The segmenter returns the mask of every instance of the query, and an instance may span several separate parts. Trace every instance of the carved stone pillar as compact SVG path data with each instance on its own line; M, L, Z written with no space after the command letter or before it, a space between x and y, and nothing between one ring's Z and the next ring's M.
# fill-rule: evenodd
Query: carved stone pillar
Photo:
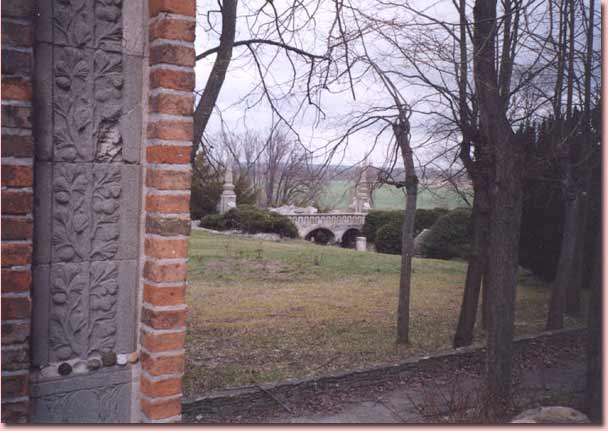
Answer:
M236 207L236 194L234 190L232 168L228 162L227 164L224 181L223 190L217 207L219 214L223 214L231 209Z
M32 368L31 378L32 422L129 422L133 420L131 390L138 369L136 347L140 246L142 119L143 112L142 81L144 67L145 1L138 0L38 0L34 55L35 148Z

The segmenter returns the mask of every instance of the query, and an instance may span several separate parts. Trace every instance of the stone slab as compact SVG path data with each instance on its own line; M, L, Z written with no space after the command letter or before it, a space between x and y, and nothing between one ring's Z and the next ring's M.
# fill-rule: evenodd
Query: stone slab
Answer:
M31 385L31 394L33 407L32 422L39 423L125 423L130 421L131 398L130 394L131 370L128 368L123 370L113 370L101 371L91 375L63 378Z

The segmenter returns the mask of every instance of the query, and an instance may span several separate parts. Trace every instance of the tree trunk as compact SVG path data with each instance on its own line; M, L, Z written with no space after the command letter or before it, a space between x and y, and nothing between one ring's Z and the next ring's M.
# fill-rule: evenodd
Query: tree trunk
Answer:
M194 165L195 156L200 144L209 119L217 101L219 94L224 82L227 70L231 61L235 34L238 0L224 0L222 7L222 30L219 47L216 59L200 99L197 105L194 113L193 134L193 144L191 152L191 164Z
M507 401L511 394L512 349L518 258L518 253L523 189L522 182L515 172L522 167L514 162L518 157L510 153L515 149L509 147L509 142L514 148L513 139L509 139L510 129L505 131L504 138L499 140L496 151L496 183L493 189L492 201L489 224L491 227L489 237L488 262L485 280L490 298L488 306L488 340L486 366L489 394L497 401Z
M496 0L476 0L474 8L474 28L473 41L475 49L474 62L475 87L478 93L480 122L482 138L488 147L492 160L491 186L487 268L485 280L490 298L489 304L486 367L487 396L496 408L501 409L511 397L512 348L519 241L523 192L524 141L519 136L515 136L507 119L507 104L499 93L495 60L496 56L495 47L497 25Z
M487 283L482 281L482 329L487 331L490 308L489 304L490 300L490 295L488 285ZM488 251L487 238L486 236L486 242L484 251L487 255ZM486 269L487 271L487 266Z
M579 202L580 198L577 193L572 176L572 168L569 159L562 162L562 168L565 172L565 176L563 180L563 187L565 199L564 212L564 220L560 254L558 262L556 278L553 284L550 301L546 327L547 330L555 330L563 328L563 315L566 309L567 292L574 283L574 268L577 238L579 237L579 210L581 206Z
M579 193L577 200L577 232L572 270L571 283L567 286L566 295L566 302L565 313L576 318L581 316L581 293L583 278L583 270L585 253L586 247L590 244L587 244L586 238L588 218L590 203L589 195L584 193ZM590 179L585 178L585 191L589 190ZM588 169L591 170L591 165Z
M602 300L603 294L602 271L602 258L601 229L594 238L593 245L594 253L593 257L588 316L588 333L587 360L588 367L587 372L587 408L589 416L593 423L601 424L602 420L602 318Z
M472 216L473 233L471 254L469 259L462 303L456 333L454 339L453 346L456 348L470 345L474 337L474 330L485 266L487 247L486 233L488 220L487 217L487 198L487 191L483 191L481 187L475 189L475 198L473 203Z
M405 169L406 179L405 178L406 197L406 201L403 225L402 226L402 246L401 263L397 320L397 344L409 344L409 310L410 302L412 258L414 253L414 226L417 198L418 181L415 171L413 157L413 152L409 143L409 126L406 118L401 120L393 128L397 142L400 147Z

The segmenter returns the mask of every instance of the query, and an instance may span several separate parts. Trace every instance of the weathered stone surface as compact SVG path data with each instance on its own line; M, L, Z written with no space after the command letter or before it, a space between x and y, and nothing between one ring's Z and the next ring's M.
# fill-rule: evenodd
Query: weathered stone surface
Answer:
M579 411L572 408L559 406L550 406L546 407L541 407L527 410L516 416L510 423L524 423L547 424L589 424L591 422L587 416Z
M34 407L32 421L36 423L106 423L127 422L130 415L130 369L121 369L123 370L100 371L90 375L73 375L69 377L37 384L32 389L31 395L34 401Z
M140 155L142 138L144 9L140 2L90 0L72 1L37 0L38 13L35 17L34 107L35 111L35 171L32 365L57 369L61 377L32 372L33 422L130 422L130 368L102 370L100 357L108 368L116 364L116 354L127 354L135 350L136 330L136 311L141 183Z
M366 251L367 249L367 241L366 237L360 236L361 237L356 237L356 250L359 251Z

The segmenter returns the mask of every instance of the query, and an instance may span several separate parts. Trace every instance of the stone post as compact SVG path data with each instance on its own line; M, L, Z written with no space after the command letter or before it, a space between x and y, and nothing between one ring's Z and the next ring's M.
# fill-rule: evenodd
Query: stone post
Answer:
M227 161L223 189L217 209L220 214L223 214L228 211L232 208L236 207L236 194L234 191L232 167Z
M356 237L356 250L359 251L367 251L366 244L366 237L360 236L358 237Z

